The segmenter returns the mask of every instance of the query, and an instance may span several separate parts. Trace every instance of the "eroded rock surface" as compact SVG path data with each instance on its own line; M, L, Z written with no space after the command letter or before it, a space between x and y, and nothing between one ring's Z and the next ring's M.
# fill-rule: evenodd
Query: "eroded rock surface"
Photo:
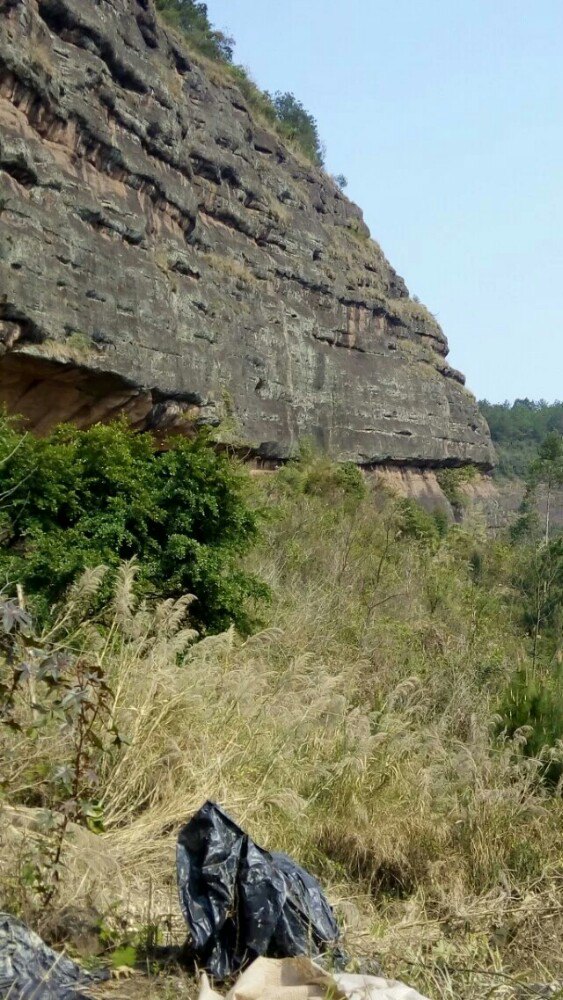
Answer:
M63 418L89 423L125 409L138 427L223 423L225 437L263 458L285 459L301 436L310 436L335 457L368 465L385 461L421 465L473 462L486 467L493 461L488 431L460 374L447 365L447 341L432 316L413 300L370 236L358 208L347 200L327 176L303 162L257 120L242 95L220 67L204 71L175 37L157 22L152 0L0 0L0 334L3 344L2 396L13 411L24 413L39 432Z

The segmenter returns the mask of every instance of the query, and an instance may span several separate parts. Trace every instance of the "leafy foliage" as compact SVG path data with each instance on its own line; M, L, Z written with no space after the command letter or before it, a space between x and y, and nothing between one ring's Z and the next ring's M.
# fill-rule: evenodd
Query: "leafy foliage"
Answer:
M233 78L242 94L251 106L269 123L277 128L277 113L271 96L268 92L261 90L254 81L245 67L234 64L229 67L229 75Z
M257 516L248 502L248 478L231 460L212 449L204 436L191 441L181 436L170 440L165 451L157 451L150 436L132 434L122 422L81 431L66 425L41 440L18 434L5 418L0 422L0 478L2 546L0 550L0 571L6 580L21 583L34 599L36 609L43 615L84 568L103 564L115 568L120 561L138 557L142 565L138 584L142 593L170 597L195 594L194 617L200 628L214 631L234 622L244 631L250 627L249 599L266 597L266 587L238 568L237 558L257 536Z
M324 164L324 149L319 136L317 123L314 117L307 111L299 100L290 92L278 92L274 95L273 102L277 119L281 126L283 133L290 139L296 141L308 158L319 166Z
M474 480L477 474L475 467L471 465L467 465L459 468L444 468L438 471L437 476L438 483L444 494L449 501L457 516L461 513L467 502L462 487Z
M535 645L541 640L542 644L547 647L546 651L556 655L563 631L563 537L560 536L547 544L543 540L536 546L528 547L525 551L516 578L522 601L522 620L531 635L535 636Z
M563 437L553 430L542 442L526 473L526 489L519 516L510 533L516 552L514 580L519 592L520 620L531 640L529 663L517 670L504 693L500 709L501 725L511 737L521 732L525 754L542 760L542 776L551 785L558 783L563 775L563 679L561 647L563 635L563 537L550 538L550 507L553 491L563 485ZM544 523L540 525L536 493L541 485L544 489L545 508Z
M347 505L351 501L356 503L366 498L367 490L365 479L360 469L352 463L346 462L337 465L321 454L317 454L313 446L304 441L300 447L298 457L286 465L278 474L278 482L292 494L314 495L328 499L332 498L336 503L343 502Z
M527 399L517 399L513 403L491 404L486 399L479 403L481 411L489 425L499 460L497 475L509 477L525 477L531 461L535 458L537 450L548 434L555 431L563 435L563 402L556 402L549 404L543 400L537 402Z
M207 4L198 0L156 0L156 7L172 25L184 33L196 49L209 58L220 60L230 63L233 57L234 39L213 27L209 19Z
M551 431L542 442L538 450L537 457L531 462L527 474L527 481L533 489L541 484L545 484L548 489L552 491L555 487L563 485L563 434L556 431Z
M555 670L540 675L536 672L529 672L524 669L519 670L509 684L500 707L501 724L510 738L521 733L524 753L541 761L541 776L550 785L556 785L563 776L563 667L559 665Z
M448 518L444 511L436 510L429 513L418 503L410 498L404 498L398 502L398 524L400 535L406 538L414 539L429 546L436 546L447 533L448 527Z

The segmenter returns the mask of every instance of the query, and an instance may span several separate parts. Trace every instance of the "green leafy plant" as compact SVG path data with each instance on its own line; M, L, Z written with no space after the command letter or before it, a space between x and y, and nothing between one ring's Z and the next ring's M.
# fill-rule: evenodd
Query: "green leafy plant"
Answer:
M518 545L521 555L515 575L515 582L521 594L523 609L522 620L532 637L532 661L534 670L540 657L540 645L546 654L557 657L560 653L563 600L563 539L561 535L551 538L551 508L555 493L563 488L563 436L553 431L542 443L528 468L525 493L519 509L519 516L511 528L510 534L513 544ZM543 491L541 505L537 493L541 487Z
M448 521L447 516L443 511L439 510L428 512L417 502L409 498L403 498L398 503L398 525L399 535L405 538L411 538L431 547L436 546L446 534L448 529Z
M560 663L554 670L540 672L533 669L529 672L522 668L514 675L503 696L499 710L501 720L500 727L510 738L519 732L522 736L521 743L525 755L541 760L540 775L549 786L557 786L563 776L563 669Z
M526 482L526 492L524 503L529 503L535 500L538 488L543 487L545 496L544 543L549 544L551 523L551 507L555 491L563 487L563 435L556 431L551 431L539 447L537 456L531 463L528 470Z
M350 462L334 463L325 455L317 451L313 444L308 441L302 441L296 458L289 462L278 474L279 481L290 493L315 495L326 498L332 497L338 503L344 501L347 507L366 498L367 494L366 480L362 472L357 466Z
M209 58L224 61L230 63L233 57L234 39L214 27L209 20L207 4L198 0L156 0L156 7L169 23L184 33L196 49Z
M81 430L65 425L41 440L19 434L7 419L0 421L0 526L3 542L0 552L0 571L7 580L22 582L37 612L43 617L82 570L104 564L111 568L132 557L140 558L139 592L153 596L178 597L186 593L195 595L194 618L200 628L213 631L235 622L243 632L251 628L253 602L267 597L267 588L256 578L241 570L237 560L257 536L259 515L250 504L249 476L227 456L217 453L203 435L192 441L180 436L169 441L165 450L157 451L150 435L133 434L123 422ZM112 581L109 574L105 594L106 598Z
M463 486L473 481L477 475L477 471L473 465L467 465L457 468L445 468L438 471L436 477L439 485L452 507L455 514L459 516L467 502L466 497L463 492Z
M324 164L324 150L319 136L317 122L311 113L306 110L301 102L290 92L277 92L273 98L277 119L287 137L298 142L299 146L313 162L320 166Z

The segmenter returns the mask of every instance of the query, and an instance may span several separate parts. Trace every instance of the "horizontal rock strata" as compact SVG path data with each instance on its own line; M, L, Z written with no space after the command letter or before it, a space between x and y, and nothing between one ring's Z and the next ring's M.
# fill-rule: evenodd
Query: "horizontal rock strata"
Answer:
M152 0L2 0L0 30L0 280L1 398L40 433L61 419L89 423L125 410L136 427L220 425L219 437L264 459L287 459L301 437L309 437L336 458L367 465L390 461L415 466L472 463L488 468L493 459L488 430L461 375L446 364L447 341L433 317L412 298L368 232L358 208L347 200L331 179L284 146L257 118L223 66L203 67L157 19Z

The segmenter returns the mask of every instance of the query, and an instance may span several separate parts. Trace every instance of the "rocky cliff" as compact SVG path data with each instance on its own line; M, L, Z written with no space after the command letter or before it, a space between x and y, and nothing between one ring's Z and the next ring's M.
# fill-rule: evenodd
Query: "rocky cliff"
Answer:
M255 116L237 87L221 67L204 67L157 20L152 0L0 0L0 269L1 397L13 412L23 413L39 433L61 419L86 424L125 411L136 426L160 428L222 422L219 434L260 458L286 458L300 436L310 436L336 457L368 465L385 461L426 466L472 462L487 467L493 459L488 430L460 376L446 361L447 343L434 318L414 300L370 237L360 212L327 176L290 151Z

